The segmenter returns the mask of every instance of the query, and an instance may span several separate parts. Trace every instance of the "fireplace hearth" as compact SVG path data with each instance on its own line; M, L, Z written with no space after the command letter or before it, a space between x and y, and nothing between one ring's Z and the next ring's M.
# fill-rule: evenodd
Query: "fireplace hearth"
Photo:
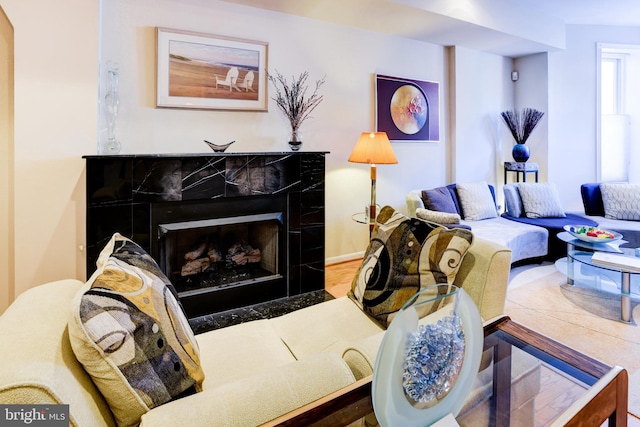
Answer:
M93 273L99 253L115 231L127 236L145 248L158 263L177 290L182 304L190 318L324 289L324 152L300 152L296 153L214 153L210 154L85 156L87 169L87 277Z

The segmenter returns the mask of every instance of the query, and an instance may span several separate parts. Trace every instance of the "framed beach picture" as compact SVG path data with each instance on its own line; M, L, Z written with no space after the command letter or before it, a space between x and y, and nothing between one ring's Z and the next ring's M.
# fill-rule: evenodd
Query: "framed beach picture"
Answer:
M379 132L385 131L391 141L439 141L439 83L435 82L417 80L381 75L375 75L376 95L376 127Z
M175 30L157 27L157 107L205 109L267 111L268 100L266 71L267 67L268 44L262 42Z

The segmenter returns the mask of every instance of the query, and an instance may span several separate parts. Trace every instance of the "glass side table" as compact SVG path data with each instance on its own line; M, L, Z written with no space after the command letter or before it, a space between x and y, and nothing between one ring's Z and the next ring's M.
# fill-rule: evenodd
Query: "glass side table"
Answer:
M594 252L607 252L635 258L635 248L622 248L618 246L627 242L623 240L607 243L596 243L586 242L576 238L567 232L561 232L556 236L567 244L567 257L559 259L555 264L557 269L567 276L567 283L573 286L578 278L580 283L588 287L600 289L611 293L620 295L621 305L621 320L627 323L631 321L632 306L631 301L631 286L632 280L640 280L640 273L636 273L611 266L603 266L592 261ZM593 273L589 277L579 275L578 267L583 266ZM611 286L604 286L606 281Z
M358 223L363 224L370 224L369 217L369 206L365 206L364 210L361 212L355 213L351 215L352 220ZM376 212L379 213L381 209L381 205L376 205Z

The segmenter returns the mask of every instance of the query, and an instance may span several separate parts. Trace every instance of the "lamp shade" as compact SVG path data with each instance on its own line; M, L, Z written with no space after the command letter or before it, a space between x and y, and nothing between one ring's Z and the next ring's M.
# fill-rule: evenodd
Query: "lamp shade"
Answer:
M398 162L386 133L387 132L363 132L357 142L348 160L349 162L373 164L396 164Z

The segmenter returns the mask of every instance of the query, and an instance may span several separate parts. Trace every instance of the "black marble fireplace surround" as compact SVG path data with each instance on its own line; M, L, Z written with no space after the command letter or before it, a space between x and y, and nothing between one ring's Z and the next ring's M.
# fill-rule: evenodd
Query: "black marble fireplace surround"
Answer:
M163 229L167 228L166 224L200 224L219 219L228 224L235 218L278 218L269 227L277 240L278 255L272 273L265 278L250 278L231 285L206 287L196 291L178 291L182 305L190 318L324 289L325 189L325 152L297 152L293 153L225 153L198 154L86 156L87 220L87 276L95 272L97 256L115 231L129 237L148 251L164 270L167 263Z

